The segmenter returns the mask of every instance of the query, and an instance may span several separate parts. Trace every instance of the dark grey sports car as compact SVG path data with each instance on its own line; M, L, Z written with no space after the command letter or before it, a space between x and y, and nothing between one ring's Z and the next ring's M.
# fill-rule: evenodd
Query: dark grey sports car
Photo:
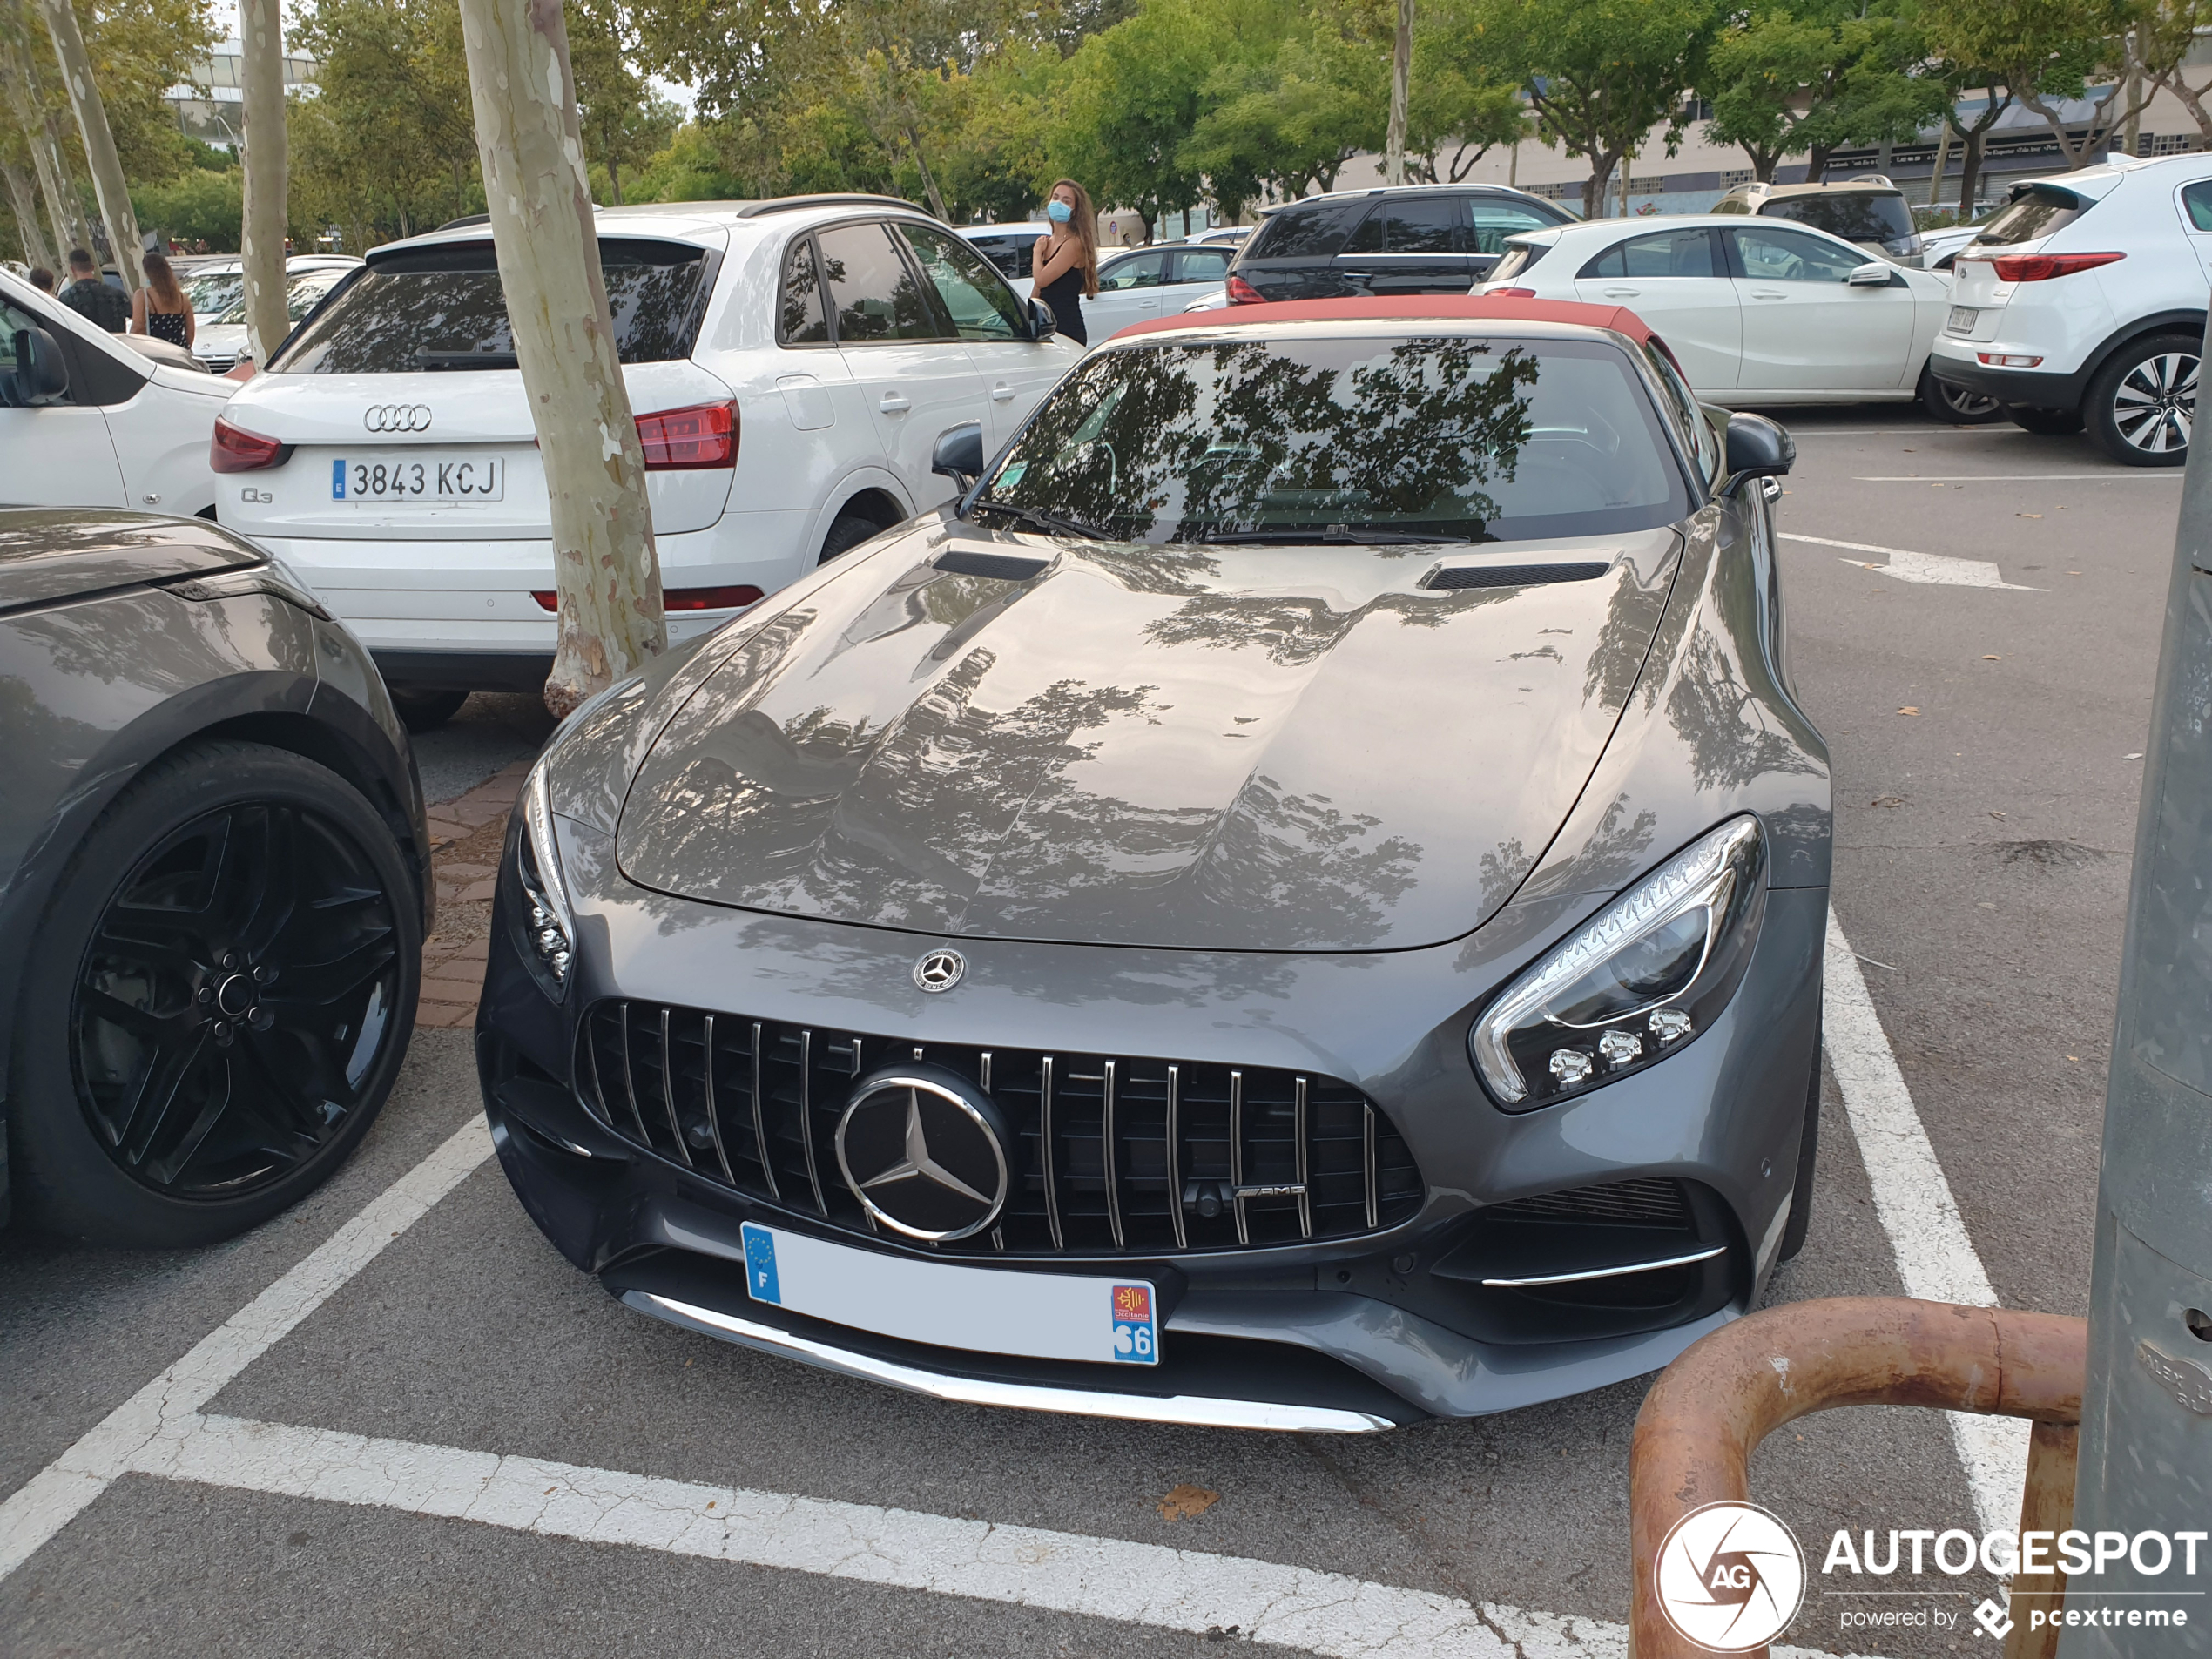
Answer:
M103 1244L175 1246L222 1238L274 1213L328 1177L363 1136L388 1095L409 1042L429 889L422 800L406 736L365 650L265 552L209 522L109 510L0 509L0 1123L5 1130L0 1204L49 1228Z
M477 1041L498 1154L524 1204L562 1251L634 1309L733 1341L949 1399L1175 1421L1349 1432L1521 1406L1647 1372L1748 1306L1806 1225L1831 826L1825 749L1790 690L1764 480L1791 464L1787 435L1758 417L1707 415L1642 325L1612 309L1440 300L1418 320L1359 302L1246 308L1123 334L1076 368L993 462L972 428L940 444L961 501L877 538L577 712L530 777L509 845Z

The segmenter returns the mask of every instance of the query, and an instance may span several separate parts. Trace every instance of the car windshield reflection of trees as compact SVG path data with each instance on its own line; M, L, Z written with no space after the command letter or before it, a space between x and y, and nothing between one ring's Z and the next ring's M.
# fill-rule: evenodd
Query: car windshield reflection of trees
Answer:
M1110 352L1079 369L1046 406L985 492L987 498L1103 528L1133 542L1192 543L1280 532L1377 531L1474 541L1578 532L1566 519L1595 515L1611 520L1586 528L1610 531L1669 522L1683 505L1616 350L1597 342L1359 338L1166 345Z

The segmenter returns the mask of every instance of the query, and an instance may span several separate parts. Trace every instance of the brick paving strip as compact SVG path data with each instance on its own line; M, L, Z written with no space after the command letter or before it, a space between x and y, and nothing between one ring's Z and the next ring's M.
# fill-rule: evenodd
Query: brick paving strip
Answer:
M473 1025L486 967L490 911L508 816L532 762L516 761L461 796L428 808L437 902L437 930L425 940L416 1026L424 1028L466 1028Z

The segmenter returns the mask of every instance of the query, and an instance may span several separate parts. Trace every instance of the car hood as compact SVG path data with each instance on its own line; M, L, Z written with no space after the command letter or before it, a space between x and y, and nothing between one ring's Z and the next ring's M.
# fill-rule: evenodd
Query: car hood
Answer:
M637 772L617 825L617 853L626 878L648 888L738 907L945 935L1217 949L1335 951L1414 948L1467 934L1497 911L1535 863L1578 797L1636 681L1662 610L1681 543L1672 529L1578 541L1439 548L1172 548L1054 542L933 521L856 557L853 567L736 627L734 649L667 723ZM1595 579L1439 590L1421 585L1438 567L1569 563L1602 565ZM1025 581L938 568L981 555L1039 562Z
M266 556L203 520L174 518L119 509L0 509L0 610L54 602L134 584L208 574L266 563Z

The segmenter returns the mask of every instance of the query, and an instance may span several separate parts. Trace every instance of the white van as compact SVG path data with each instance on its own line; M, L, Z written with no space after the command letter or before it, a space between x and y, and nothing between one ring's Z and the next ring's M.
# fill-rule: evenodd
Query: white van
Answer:
M630 398L647 452L648 489L672 638L704 632L823 561L947 498L952 486L930 469L939 435L970 421L982 423L987 453L1005 442L1080 354L968 244L916 208L891 199L846 195L610 208L598 214L601 257ZM549 670L556 637L547 491L489 234L480 220L376 249L233 401L216 435L221 516L280 556L368 644L419 727L473 689L537 690Z

